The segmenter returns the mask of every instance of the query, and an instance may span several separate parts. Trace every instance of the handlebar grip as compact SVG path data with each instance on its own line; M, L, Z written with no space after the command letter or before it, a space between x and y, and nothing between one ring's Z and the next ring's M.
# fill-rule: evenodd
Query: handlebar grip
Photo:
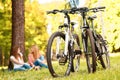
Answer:
M56 9L55 9L51 11L47 11L47 14L51 14L49 13L55 14L60 11Z
M48 14L49 14L52 12L50 11L45 12Z
M105 9L107 7L102 6L104 7L97 7L97 9Z

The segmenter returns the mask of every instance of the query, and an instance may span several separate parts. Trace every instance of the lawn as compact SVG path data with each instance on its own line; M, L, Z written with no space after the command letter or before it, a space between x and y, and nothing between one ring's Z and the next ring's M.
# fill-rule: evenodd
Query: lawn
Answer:
M49 69L43 68L42 69L37 71L33 70L25 71L20 71L16 72L5 70L0 70L0 80L119 80L120 78L120 55L116 56L114 56L110 57L111 63L111 67L110 69L102 70L104 69L100 70L102 69L96 70L98 71L92 74L88 74L86 68L85 60L83 59L82 58L81 63L80 70L78 72L72 73L71 72L70 76L65 77L53 78L50 74L48 70Z

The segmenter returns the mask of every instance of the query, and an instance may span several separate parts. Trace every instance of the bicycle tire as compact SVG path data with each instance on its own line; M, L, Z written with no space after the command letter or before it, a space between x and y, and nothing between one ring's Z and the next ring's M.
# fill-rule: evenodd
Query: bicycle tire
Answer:
M71 57L69 53L69 52L68 50L68 55L69 56L65 57L66 56L62 57L63 53L62 54L62 49L60 50L61 52L59 59L57 59L58 55L57 53L57 56L55 56L56 60L55 59L56 63L54 64L53 60L54 61L52 58L53 54L52 56L52 45L54 48L53 43L54 45L54 40L56 40L56 38L60 38L63 43L62 47L66 44L64 43L65 41L65 34L61 32L56 32L54 33L53 33L49 39L47 47L47 53L46 54L48 67L49 71L53 77L68 76L70 74L71 66ZM62 65L62 62L61 63L60 60L62 61L62 60L63 58L65 62L67 59L67 61L64 65L64 61ZM57 48L56 46L55 48Z
M85 53L87 53L85 55L87 64L88 72L89 73L94 73L96 70L96 59L95 48L94 41L93 37L92 32L90 29L86 29L86 39L85 43L86 45L86 49L87 49ZM89 53L88 49L90 49L91 47L91 51ZM89 40L90 40L90 41L89 42Z
M72 52L73 56L72 59L73 57L72 62L71 71L74 72L75 72L79 71L80 65L80 57L81 53L80 46L80 42L79 38L77 34L73 34L73 36L76 42L77 43L72 45L74 46L69 50L71 54ZM77 49L74 47L76 44L77 48Z
M107 44L104 40L102 36L99 34L98 33L98 37L100 41L99 46L100 44L101 52L99 56L99 59L103 68L106 69L106 68L110 68L110 62L109 51L107 49Z

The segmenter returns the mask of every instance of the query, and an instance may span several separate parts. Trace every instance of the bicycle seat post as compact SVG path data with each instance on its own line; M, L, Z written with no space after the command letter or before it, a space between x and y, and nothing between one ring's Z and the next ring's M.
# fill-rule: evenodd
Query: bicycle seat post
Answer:
M89 15L88 20L90 20L91 24L91 26L94 32L94 23L93 22L96 17L97 19L97 16L95 14L94 16L90 16Z
M68 13L64 13L65 17L64 15L64 24L68 26L69 28L70 26L70 15L69 17Z

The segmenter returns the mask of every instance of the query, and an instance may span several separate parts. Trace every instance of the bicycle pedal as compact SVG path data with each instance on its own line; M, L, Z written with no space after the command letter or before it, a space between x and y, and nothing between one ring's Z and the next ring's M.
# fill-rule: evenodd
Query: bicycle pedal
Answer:
M59 64L64 66L66 64L64 63L59 63Z
M63 57L59 59L59 64L61 65L65 65L65 64L67 61L68 60L64 57Z
M81 50L75 50L76 55L80 54L81 55L82 54Z
M57 56L57 60L58 59L64 55L61 54L57 54L56 58Z

